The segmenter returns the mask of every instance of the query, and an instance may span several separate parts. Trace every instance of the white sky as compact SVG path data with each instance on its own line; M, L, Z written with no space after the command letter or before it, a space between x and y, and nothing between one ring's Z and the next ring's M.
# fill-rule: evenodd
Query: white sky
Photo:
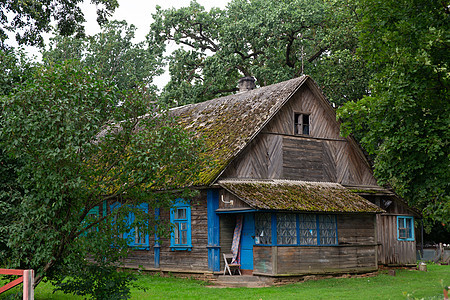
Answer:
M111 20L125 20L129 24L133 24L137 27L135 39L135 42L143 41L148 33L152 20L151 15L156 12L156 6L159 5L163 9L174 7L177 8L189 6L190 0L118 0L119 6L111 18ZM85 15L86 22L85 25L87 35L92 35L99 32L100 28L96 21L96 6L89 3L91 1L85 0L81 6ZM230 0L196 0L208 11L213 7L225 8L227 4ZM168 71L167 73L157 78L156 78L154 83L161 88L168 82L169 78ZM25 47L25 50L32 55L36 55L39 60L40 57L38 49L34 47ZM17 46L17 44L11 39L7 42L13 46ZM48 44L50 35L47 34L43 36ZM169 47L169 51L175 48L175 46ZM11 38L15 34L10 34Z

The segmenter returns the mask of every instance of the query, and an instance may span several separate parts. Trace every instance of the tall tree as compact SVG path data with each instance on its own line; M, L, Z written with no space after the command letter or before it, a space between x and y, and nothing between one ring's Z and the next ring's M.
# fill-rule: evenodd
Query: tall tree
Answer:
M358 17L354 5L347 1L295 0L286 1L240 0L232 0L225 10L215 8L207 11L195 1L185 8L162 10L158 7L148 36L151 43L163 44L171 40L182 46L169 57L171 80L166 87L163 96L165 102L182 104L189 102L198 102L235 91L238 79L243 76L255 76L258 85L263 86L296 77L304 73L313 75L333 101L339 103L352 99L357 99L367 92L367 76L363 61L354 55L357 44L356 34L352 31ZM352 85L347 84L353 79Z
M450 41L449 1L433 1L417 0L399 1L387 0L383 1L361 0L362 18L360 25L360 48L361 54L375 70L370 89L371 95L355 102L349 102L339 111L339 115L344 121L344 130L351 131L360 137L364 148L375 157L375 174L381 183L390 183L410 204L424 210L424 216L440 222L450 229L450 152L450 95L449 91L450 77L449 67Z
M124 21L112 21L106 23L101 26L102 31L92 36L81 38L75 36L65 37L58 35L51 39L49 50L43 51L43 59L49 63L60 62L71 59L79 60L86 66L95 67L101 74L104 78L108 78L111 81L121 90L127 90L144 84L149 94L156 91L156 86L152 85L152 80L163 72L163 54L164 48L154 44L145 44L144 42L134 43L132 41L135 36L136 29L134 25L129 25Z
M10 1L0 1L0 48L6 47L5 42L8 32L13 32L18 43L21 44L43 46L43 40L42 33L52 31L51 21L56 22L56 28L59 34L66 36L72 35L75 33L79 36L84 36L84 27L82 24L85 20L84 15L79 5L83 1L79 0L30 0L26 1L10 0ZM102 25L118 6L117 0L91 0L91 3L97 5L97 22Z
M141 87L127 93L119 93L116 87L100 79L97 70L84 67L75 61L41 67L31 79L16 88L6 97L1 97L0 134L1 149L11 158L21 162L6 166L16 177L2 196L10 202L1 204L0 220L6 217L10 222L6 223L0 222L0 237L9 251L0 253L0 264L15 268L33 268L36 273L36 285L44 278L53 279L63 291L92 296L97 299L122 299L130 292L126 285L129 274L119 275L115 272L117 260L128 251L121 251L127 244L115 234L128 231L135 226L141 227L146 234L153 230L155 220L137 208L138 204L145 202L151 207L168 204L163 193L155 194L155 191L172 190L196 174L196 169L200 164L199 153L201 146L197 141L176 126L166 114L150 104ZM92 209L114 199L121 199L123 205L119 209L97 218L87 216ZM118 231L111 231L114 218L120 220L132 210L137 216L132 224L115 223Z

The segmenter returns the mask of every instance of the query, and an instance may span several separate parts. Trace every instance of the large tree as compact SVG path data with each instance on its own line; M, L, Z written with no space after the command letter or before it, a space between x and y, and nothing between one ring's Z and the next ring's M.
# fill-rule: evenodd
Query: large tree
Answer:
M357 43L357 35L354 29L358 16L356 5L349 1L293 0L288 1L234 0L223 10L215 8L207 11L194 0L188 7L164 10L157 8L149 35L149 42L163 45L169 41L173 41L181 46L169 58L169 69L171 78L162 96L163 100L171 104L182 104L202 101L235 91L238 79L243 76L254 76L260 87L299 76L304 73L312 75L325 91L332 101L339 103L362 97L366 92L368 73L364 63L355 54Z
M8 184L8 189L3 189L0 219L9 221L0 223L0 242L8 247L8 252L1 252L0 264L12 268L33 268L36 273L36 285L44 278L53 279L62 291L94 296L98 299L111 299L125 297L129 291L126 285L130 275L118 275L115 271L117 259L126 254L126 241L117 237L117 233L128 231L136 226L148 233L154 229L156 220L139 209L138 205L145 202L151 207L168 205L169 196L157 191L179 189L180 183L194 179L199 162L199 152L201 148L197 141L176 126L167 115L149 102L142 88L138 87L127 93L119 92L116 87L100 79L96 70L84 67L75 61L40 67L32 78L16 88L6 97L1 97L0 134L1 149L16 163L2 160L2 171L7 171L14 176ZM118 209L98 217L88 217L93 208L118 199L123 205ZM113 220L122 220L130 211L137 217L131 225Z
M84 15L79 5L83 1L79 0L28 0L26 1L12 0L0 1L0 48L6 47L5 42L8 32L13 32L18 43L21 44L43 46L44 43L42 33L51 31L52 27L51 23L55 22L58 33L65 36L76 34L79 36L84 36L84 24L85 20ZM118 6L117 0L91 0L91 3L97 5L97 22L102 25Z
M145 85L149 94L157 89L152 83L153 79L163 72L163 52L164 48L154 44L146 44L145 42L133 43L136 29L134 25L129 25L124 21L112 21L106 23L101 26L101 32L94 35L82 38L74 36L65 37L60 35L57 35L51 39L48 50L43 51L43 59L48 63L62 62L66 60L74 59L79 60L86 66L95 67L101 74L103 78L107 78L111 81L121 90L131 89L141 85Z
M360 24L360 53L374 70L375 75L371 82L370 95L356 102L349 102L340 109L339 116L345 121L344 129L347 133L351 131L357 135L365 149L375 158L375 175L382 184L389 183L412 205L423 210L425 217L438 221L450 230L450 152L450 95L449 91L450 83L449 61L450 53L450 36L449 5L448 1L409 0L405 1L383 0L385 1L362 0L360 5L362 17Z

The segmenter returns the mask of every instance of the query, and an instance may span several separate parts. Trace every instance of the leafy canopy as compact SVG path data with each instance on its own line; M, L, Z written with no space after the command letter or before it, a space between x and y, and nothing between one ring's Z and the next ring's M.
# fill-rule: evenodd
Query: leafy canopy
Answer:
M0 143L5 155L19 163L8 165L8 171L15 176L8 188L2 191L7 203L2 203L0 219L7 218L10 222L0 224L0 242L8 247L8 252L1 252L0 263L10 268L30 268L36 271L36 285L44 278L54 280L65 292L73 292L76 288L83 295L89 294L98 299L112 299L119 294L127 295L129 291L126 287L127 275L116 275L115 271L117 261L126 254L126 242L115 234L140 226L147 234L155 229L155 219L137 209L137 204L149 203L150 209L157 206L168 206L174 195L155 194L155 191L179 189L179 182L186 182L196 174L197 166L202 165L198 155L202 148L198 142L178 127L165 113L150 103L142 87L125 93L118 91L116 87L99 78L97 70L88 68L75 61L39 67L33 77L14 89L9 96L1 98L2 108L0 118ZM119 200L123 203L121 208L113 212L109 211L97 218L86 217L92 208ZM134 223L112 226L114 217L122 220L133 210L136 216ZM87 278L94 279L91 287L83 280ZM111 288L109 281L117 283L117 288ZM168 229L161 224L158 230Z
M362 0L361 6L363 18L360 23L360 53L375 70L370 87L371 95L355 102L347 102L339 111L339 116L345 121L343 129L347 133L352 132L361 138L361 142L366 150L375 157L375 174L381 183L389 183L412 205L424 211L425 217L438 221L450 229L450 152L450 96L449 89L450 81L449 62L450 52L449 43L450 37L449 8L441 1L426 1L422 0L404 1L384 1Z
M81 38L73 36L68 37L57 35L51 39L49 49L42 52L44 61L48 63L62 62L66 60L74 59L79 60L87 67L95 67L103 78L108 78L119 90L126 90L145 85L149 95L156 92L156 88L152 83L153 79L162 73L162 69L163 63L162 58L164 49L155 44L133 43L132 41L135 36L136 29L134 25L129 25L124 21L113 21L105 23L101 27L101 32L89 37Z
M16 40L19 44L42 46L45 44L41 33L52 31L51 21L55 22L58 33L64 36L69 36L75 34L78 36L84 36L84 26L81 24L86 21L79 5L83 1L79 0L30 0L26 1L14 0L0 2L0 48L6 47L7 32L14 32ZM97 9L97 22L101 24L105 23L107 19L114 11L118 6L117 0L91 0L91 3L96 5Z
M355 54L357 39L354 29L358 15L352 2L348 1L294 0L290 1L232 0L225 10L214 8L208 12L194 0L188 7L164 10L157 8L148 38L150 43L163 45L172 40L181 46L168 57L171 78L162 95L163 101L171 105L205 101L215 97L236 91L237 80L243 76L254 76L258 85L263 86L297 77L303 73L313 75L334 102L341 103L351 99L357 99L366 93L368 74L363 62Z

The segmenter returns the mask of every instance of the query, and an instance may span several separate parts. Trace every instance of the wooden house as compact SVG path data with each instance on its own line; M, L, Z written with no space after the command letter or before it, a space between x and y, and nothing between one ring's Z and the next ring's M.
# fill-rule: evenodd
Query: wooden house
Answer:
M415 264L415 250L414 217L419 217L391 191L378 186L366 156L352 137L345 138L340 135L340 126L334 110L311 78L304 76L288 81L199 103L172 109L171 112L184 127L202 136L214 165L204 169L198 181L190 184L191 188L198 189L199 193L194 199L174 199L174 207L169 211L156 212L158 217L170 219L175 228L170 238L158 240L151 236L136 242L135 247L126 262L126 266L156 271L202 275L222 272L224 265L222 255L230 252L239 225L239 260L243 273L271 277L300 276L311 274L352 273L377 271L378 264Z

